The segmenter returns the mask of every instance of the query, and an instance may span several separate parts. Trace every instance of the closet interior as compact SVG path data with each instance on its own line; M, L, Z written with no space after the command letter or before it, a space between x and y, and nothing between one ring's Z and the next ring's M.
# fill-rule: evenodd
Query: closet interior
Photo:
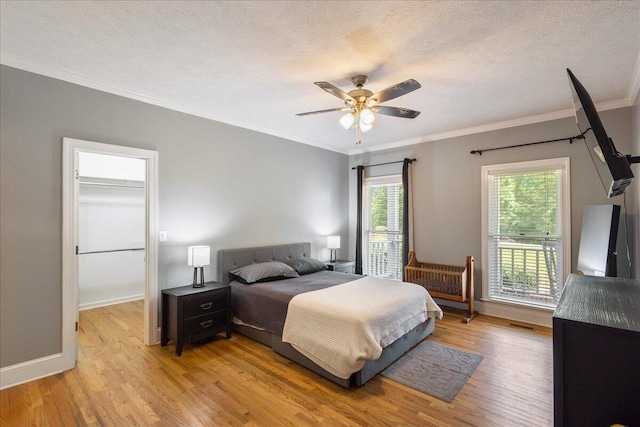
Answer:
M142 159L87 153L80 153L79 166L79 191L78 195L79 233L78 251L79 279L78 299L80 310L129 301L144 299L145 287L145 230L146 210L145 172L146 162Z

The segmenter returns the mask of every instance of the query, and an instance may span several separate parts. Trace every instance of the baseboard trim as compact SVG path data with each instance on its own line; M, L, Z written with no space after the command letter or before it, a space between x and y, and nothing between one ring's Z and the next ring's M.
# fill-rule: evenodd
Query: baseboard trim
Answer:
M118 304L128 302L144 299L145 295L141 294L137 295L128 296L99 301L88 303L79 304L79 311L95 308Z
M62 353L56 354L0 368L0 390L8 388L39 379L60 373L64 371L63 366L63 357Z
M552 324L553 310L547 309L541 309L529 308L485 301L474 301L474 307L479 313L510 320L518 321L551 328ZM460 309L468 310L468 304L433 298L439 305L448 306Z

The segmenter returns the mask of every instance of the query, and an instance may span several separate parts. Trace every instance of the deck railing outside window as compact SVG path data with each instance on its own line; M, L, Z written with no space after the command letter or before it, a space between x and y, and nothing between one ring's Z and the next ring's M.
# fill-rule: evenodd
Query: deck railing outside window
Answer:
M369 235L369 245L367 269L366 274L373 276L391 278L400 280L402 277L402 235L398 232L371 232Z
M511 240L499 240L495 242L496 246L499 271L494 271L493 277L498 280L493 281L494 297L509 299L525 298L529 300L535 300L544 305L555 304L559 296L557 260L558 259L556 249L557 242L553 239L540 238L535 241L522 242Z

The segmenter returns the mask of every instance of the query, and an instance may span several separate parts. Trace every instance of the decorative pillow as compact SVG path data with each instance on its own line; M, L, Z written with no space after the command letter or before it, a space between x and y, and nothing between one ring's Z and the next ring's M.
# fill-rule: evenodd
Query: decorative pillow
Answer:
M237 280L245 284L250 284L254 283L278 280L288 278L299 277L295 270L286 264L279 262L274 261L270 262L267 262L252 264L230 271L232 275L236 276Z
M326 264L316 259L312 258L298 258L296 259L291 259L283 261L290 266L300 275L304 275L324 270L328 268Z

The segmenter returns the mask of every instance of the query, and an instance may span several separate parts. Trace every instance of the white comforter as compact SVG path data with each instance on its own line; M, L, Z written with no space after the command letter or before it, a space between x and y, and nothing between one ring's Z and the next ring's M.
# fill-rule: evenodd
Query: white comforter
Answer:
M442 311L423 287L414 284L372 277L365 277L354 281L320 290L297 295L290 301L284 327L282 340L289 343L298 351L335 376L345 379L355 372L361 369L368 359L375 360L380 357L382 349L428 318L435 317L442 318Z

